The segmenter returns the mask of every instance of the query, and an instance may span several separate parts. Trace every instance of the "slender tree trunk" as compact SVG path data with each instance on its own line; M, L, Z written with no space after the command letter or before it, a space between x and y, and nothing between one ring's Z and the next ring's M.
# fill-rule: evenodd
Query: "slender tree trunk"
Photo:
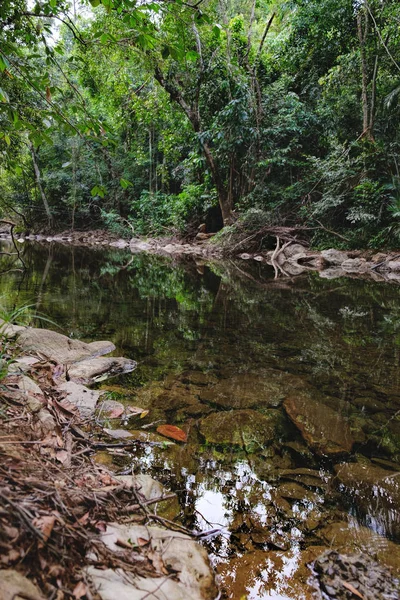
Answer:
M373 116L371 111L371 120L370 117L370 107L368 95L368 87L369 83L366 45L369 29L369 18L366 10L360 9L357 15L357 29L360 47L361 77L362 75L361 90L361 97L363 120L363 127L362 136L369 139L372 139L372 135L370 127Z
M216 188L224 225L230 225L234 220L232 201L229 195L227 187L223 181L211 149L207 141L200 139L201 145L209 169ZM155 77L158 82L165 90L173 101L179 105L184 112L192 126L195 133L201 133L201 127L199 111L197 105L192 106L187 103L181 91L175 82L170 81L165 78L159 67L155 67Z
M37 154L32 143L30 146L31 153L37 185L42 199L48 222L49 228L52 228L54 223L53 217L51 213L50 208L42 184L40 170L38 165Z

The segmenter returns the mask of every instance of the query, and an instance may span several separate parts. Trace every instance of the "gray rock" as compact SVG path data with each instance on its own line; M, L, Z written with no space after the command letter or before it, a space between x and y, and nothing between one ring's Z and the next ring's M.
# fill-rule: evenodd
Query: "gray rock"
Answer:
M16 337L17 334L25 330L26 328L22 326L15 325L11 323L6 322L2 319L0 319L0 335L11 338Z
M21 598L28 598L31 600L44 600L44 597L35 585L20 573L14 570L8 569L0 570L0 600L18 600Z
M394 271L400 271L400 261L390 261L385 265L389 270Z
M120 239L114 242L110 242L109 246L112 247L123 249L129 246L130 245L126 240Z
M108 357L102 357L98 358L93 358L72 364L68 369L68 373L70 380L88 385L107 379L108 377L131 372L136 368L137 363L131 359Z
M321 271L319 271L319 274L320 278L329 279L334 279L346 276L346 274L341 268L333 267L331 268L325 269Z
M216 589L213 574L210 567L206 550L188 536L184 534L155 527L117 524L107 524L107 529L101 536L102 541L111 551L118 553L122 548L116 543L121 540L128 544L137 545L139 538L151 541L148 547L152 555L158 555L167 571L176 573L176 580L167 577L154 579L135 576L131 572L129 577L123 577L122 571L100 571L90 567L88 572L95 584L99 586L98 592L103 600L140 600L144 599L199 600L210 600L216 597Z
M369 270L370 264L363 258L356 258L352 259L350 258L341 263L341 267L343 271L350 273L363 273Z
M322 258L330 265L340 265L349 258L347 253L334 249L322 250L321 254Z
M66 399L78 408L82 417L86 417L92 415L96 407L98 401L103 392L89 389L83 385L72 381L62 382L58 387L59 390L66 392Z
M30 351L39 353L48 359L60 364L68 364L109 353L116 348L111 342L94 342L90 344L77 340L73 340L64 335L57 332L45 329L27 328L23 328L18 335L18 342L23 351Z

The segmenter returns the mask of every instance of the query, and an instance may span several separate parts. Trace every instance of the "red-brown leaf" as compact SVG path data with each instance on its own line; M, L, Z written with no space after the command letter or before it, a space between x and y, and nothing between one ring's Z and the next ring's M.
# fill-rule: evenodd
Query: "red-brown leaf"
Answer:
M176 441L185 442L187 441L187 434L183 430L176 426L172 425L165 424L158 427L157 430L158 433L164 436L172 439Z
M75 587L72 593L74 597L78 600L87 594L88 589L86 584L85 583L81 581Z

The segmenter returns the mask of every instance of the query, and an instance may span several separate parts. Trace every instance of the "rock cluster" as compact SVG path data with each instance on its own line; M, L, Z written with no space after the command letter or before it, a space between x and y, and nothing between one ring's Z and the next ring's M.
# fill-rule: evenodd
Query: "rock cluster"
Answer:
M323 598L330 600L349 600L356 597L366 600L376 600L380 598L387 600L399 600L400 581L392 578L391 571L364 555L355 554L349 555L343 555L333 551L327 551L314 561L311 566L314 574L314 585L318 591L323 592Z

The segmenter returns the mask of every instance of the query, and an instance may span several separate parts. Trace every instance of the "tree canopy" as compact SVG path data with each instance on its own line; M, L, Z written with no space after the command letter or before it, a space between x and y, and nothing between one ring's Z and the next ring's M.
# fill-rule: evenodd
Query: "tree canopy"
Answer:
M314 244L332 244L331 230L349 245L376 247L398 244L400 234L399 107L400 89L400 10L395 0L220 0L139 2L134 0L50 0L46 1L4 0L0 7L0 202L3 214L22 213L27 227L73 228L102 226L121 232L132 227L139 233L156 234L168 231L183 231L208 219L211 229L231 224L238 218L250 224L300 224L315 227Z

